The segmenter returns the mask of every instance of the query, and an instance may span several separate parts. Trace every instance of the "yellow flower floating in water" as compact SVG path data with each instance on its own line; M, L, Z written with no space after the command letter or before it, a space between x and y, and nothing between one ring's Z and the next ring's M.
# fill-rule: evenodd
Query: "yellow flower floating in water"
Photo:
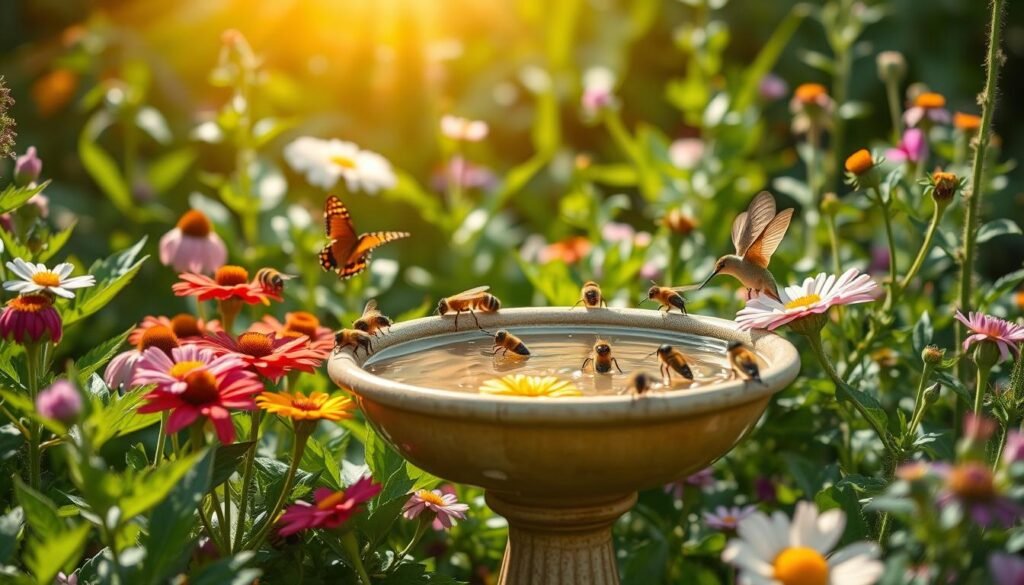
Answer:
M514 374L495 379L491 379L484 382L480 389L481 394L529 397L568 397L583 396L582 392L571 382L559 379L553 376L542 377L519 374Z
M347 418L351 418L354 404L349 398L342 396L332 397L326 393L318 391L307 396L301 392L296 391L292 393L284 392L263 392L256 400L260 408L272 413L297 420L317 420L322 419L336 421Z

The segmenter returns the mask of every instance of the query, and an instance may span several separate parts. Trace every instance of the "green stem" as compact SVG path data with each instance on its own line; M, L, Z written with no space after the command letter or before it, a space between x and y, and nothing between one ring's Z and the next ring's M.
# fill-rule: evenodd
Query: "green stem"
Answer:
M837 275L843 273L842 268L839 250L839 243L837 227L835 221L835 217L831 214L825 213L828 233L834 270Z
M29 487L38 490L41 484L41 453L40 446L42 431L42 426L34 420L30 420L27 427L29 431L28 442L28 454L29 462L28 475ZM39 368L40 347L39 343L29 343L25 345L27 382L31 403L35 404L37 395L39 391Z
M921 268L930 251L931 244L946 207L947 206L936 201L934 204L932 218L927 230L920 249L912 265L905 275L899 286L899 290L905 290Z
M415 533L410 541L398 555L398 559L404 559L413 549L419 542L426 533L427 529L432 523L435 516L424 512L420 517Z
M913 438L923 416L924 410L923 396L927 383L934 368L934 364L925 362L919 383L916 393L914 410L911 421L907 429L907 438Z
M166 429L169 416L169 411L162 411L161 420L158 432L158 438L152 466L155 467L162 461L166 444Z
M889 312L894 305L899 295L899 283L897 273L896 245L891 223L891 219L889 214L891 202L886 201L883 197L878 187L871 188L875 194L876 202L882 210L882 214L886 235L889 254L889 292L883 307L883 312Z
M21 422L19 418L12 413L0 402L0 412L11 421L11 422L27 440L30 432Z
M898 145L902 137L903 131L902 118L901 114L902 110L902 105L899 93L899 82L894 76L888 76L885 83L887 99L893 130L893 143Z
M990 138L990 132L994 113L999 69L1001 62L1001 38L1005 0L991 0L991 11L990 34L986 64L986 81L984 90L980 97L980 104L982 108L981 124L977 135L969 194L965 196L967 201L963 231L963 257L959 293L959 303L961 311L967 311L972 307L973 275L978 221L984 184L984 165ZM957 322L956 333L956 347L961 346L965 336L965 327ZM965 377L966 369L960 368L960 374Z
M259 439L258 435L262 410L257 410L252 413L251 428L249 438L253 443L246 454L243 470L239 509L233 550L239 550L242 544L247 516L249 495L253 474L255 456Z
M340 538L341 544L356 571L359 576L360 582L364 585L371 585L371 581L363 564L357 540L354 532L348 531Z
M312 426L306 428L297 425L295 431L295 437L291 462L285 478L283 488L274 506L268 514L266 520L261 528L251 540L245 545L246 549L256 550L263 542L269 533L290 494L299 465L306 446L307 440L313 430Z
M832 177L828 184L837 189L841 181L845 149L845 125L846 121L841 114L842 106L846 103L848 96L849 79L852 65L849 43L844 43L833 48L836 55L836 70L833 82L833 95L835 102L835 108L833 113L831 146L833 153ZM821 202L816 200L817 205Z
M230 529L225 510L231 503L229 498L226 505L222 506L217 490L217 486L214 486L210 493L212 506L214 514L217 518L221 534L221 539L227 544L231 543Z
M988 381L991 370L991 367L978 367L977 375L976 392L973 411L976 416L980 416L982 413L984 396L987 389Z
M995 455L992 466L993 472L998 469L1007 438L1009 426L1009 422L1004 425L1000 424L1000 432L999 441L998 441Z

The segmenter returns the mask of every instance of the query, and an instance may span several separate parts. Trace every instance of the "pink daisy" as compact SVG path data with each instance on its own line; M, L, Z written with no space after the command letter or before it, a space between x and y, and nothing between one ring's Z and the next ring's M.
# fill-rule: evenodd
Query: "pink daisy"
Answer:
M974 333L963 342L963 351L967 351L974 343L988 341L996 344L1000 352L1000 362L1010 358L1011 352L1015 355L1019 354L1019 345L1024 339L1024 327L996 317L977 312L970 312L966 318L959 309L954 317Z
M161 263L181 272L212 273L224 265L227 259L227 252L225 244L213 230L211 223L204 213L196 210L189 210L179 220L175 228L166 233L161 239L159 245L159 255Z
M382 486L373 482L372 477L363 477L351 485L346 490L335 492L327 488L318 488L314 494L315 503L300 501L290 506L278 521L280 525L278 532L282 537L313 528L334 528L341 525L357 512L360 506L374 497L381 491Z
M8 301L5 308L0 313L0 339L11 340L19 344L36 343L43 341L59 342L62 335L62 323L59 313L54 309L51 297L45 294L23 294Z
M435 514L433 526L438 530L450 528L457 524L457 520L465 519L465 515L469 508L467 504L457 502L457 495L451 492L445 493L440 490L429 490L421 489L412 494L410 498L403 507L403 516L408 519L414 519L424 512Z
M128 388L133 384L135 373L145 351L152 347L158 348L171 357L173 349L180 346L179 338L169 325L164 325L159 323L152 323L139 334L135 348L116 355L108 364L104 372L104 381L110 389Z
M776 300L767 295L761 295L748 301L745 307L738 312L736 319L740 329L762 328L772 330L801 318L824 313L834 306L868 302L875 300L878 288L870 276L861 273L856 269L850 269L838 278L824 273L805 279L802 285L789 286L780 291L780 300Z
M240 360L262 376L275 381L287 372L295 370L306 372L313 372L325 357L321 352L310 348L309 338L304 335L297 337L278 337L275 333L268 334L255 331L248 331L235 338L223 332L212 333L197 343L202 347L208 348L218 355L229 355Z
M885 154L885 158L891 162L898 163L909 162L913 164L919 163L924 157L927 151L928 146L926 138L923 131L917 128L910 128L904 132L899 145L895 148L888 149Z
M233 442L235 435L229 409L256 409L253 397L264 389L255 374L245 368L245 362L230 356L215 357L213 352L193 345L173 348L170 357L159 348L149 348L144 352L135 375L134 385L156 384L156 388L146 396L147 403L138 408L139 413L147 413L172 410L166 429L167 434L176 433L202 417L208 418L213 424L222 443L227 444Z
M737 529L739 522L751 515L756 511L756 506L752 505L738 507L733 507L717 506L713 512L703 512L702 515L706 524L710 527L722 531L731 532Z

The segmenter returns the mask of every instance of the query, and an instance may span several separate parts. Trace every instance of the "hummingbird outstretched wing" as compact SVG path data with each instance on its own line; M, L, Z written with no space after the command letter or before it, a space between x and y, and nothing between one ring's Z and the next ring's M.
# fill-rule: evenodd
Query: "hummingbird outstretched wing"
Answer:
M734 221L732 228L732 238L737 255L744 256L776 215L776 205L773 195L767 191L763 191L754 197L746 211L738 215Z
M790 208L783 211L774 216L754 242L748 248L742 258L764 268L768 266L772 255L777 249L789 227L795 209Z

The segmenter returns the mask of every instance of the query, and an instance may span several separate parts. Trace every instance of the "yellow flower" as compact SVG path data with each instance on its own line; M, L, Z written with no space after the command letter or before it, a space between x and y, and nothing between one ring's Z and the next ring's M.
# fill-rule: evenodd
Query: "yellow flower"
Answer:
M518 374L514 374L495 379L491 379L484 382L480 389L480 393L495 395L530 397L566 397L583 396L582 392L572 383L552 376L541 377Z
M301 392L297 391L292 393L284 392L263 392L256 400L260 407L268 412L296 420L317 420L324 419L334 421L351 418L354 407L353 401L343 396L332 397L326 393L317 391L307 397Z

